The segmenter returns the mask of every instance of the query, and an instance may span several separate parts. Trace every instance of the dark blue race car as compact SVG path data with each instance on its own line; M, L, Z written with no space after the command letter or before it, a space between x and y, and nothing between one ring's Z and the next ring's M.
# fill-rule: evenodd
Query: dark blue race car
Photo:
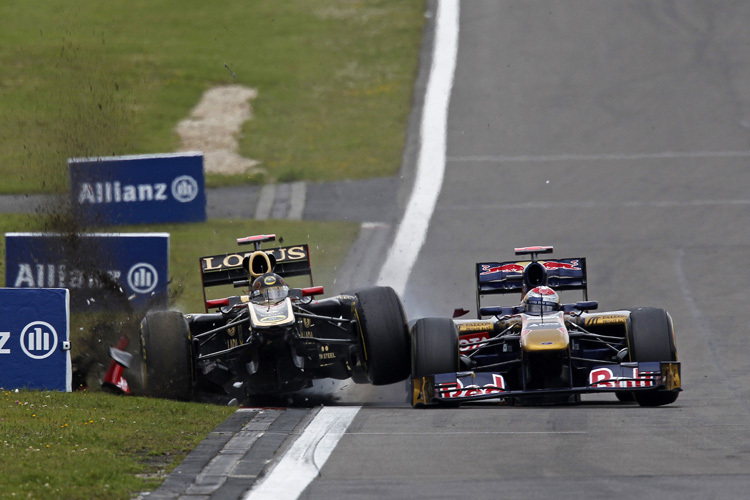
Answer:
M416 407L439 404L451 405L484 400L498 400L510 404L555 404L579 402L583 393L614 393L620 401L634 401L643 406L657 406L673 403L681 390L680 377L672 319L664 309L643 307L602 312L590 312L599 308L597 302L588 300L586 258L540 259L539 255L552 253L552 246L515 248L516 255L529 257L521 260L476 263L476 296L478 319L436 318L421 318L412 327L412 358L411 403ZM483 298L510 293L521 294L521 304L512 306L482 306ZM566 304L560 302L559 294L568 290L582 290L583 301Z

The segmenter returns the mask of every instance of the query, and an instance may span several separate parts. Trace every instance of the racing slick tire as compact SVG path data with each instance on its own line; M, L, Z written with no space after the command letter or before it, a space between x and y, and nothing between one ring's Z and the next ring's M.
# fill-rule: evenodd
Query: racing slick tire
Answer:
M460 364L459 357L459 338L457 329L454 322L448 318L423 318L416 321L412 328L411 335L411 361L412 379L411 383L412 403L415 407L423 406L423 403L417 403L417 395L421 390L415 386L415 379L440 373L447 373L458 372ZM443 402L444 406L458 406L458 404L447 404ZM429 406L431 404L428 400L425 404Z
M634 362L677 361L677 357L672 320L668 313L663 309L643 307L631 310L627 333L628 337L629 353L630 360ZM675 391L657 390L653 391L634 391L631 395L640 406L659 406L673 403L677 398L679 393Z
M356 302L356 310L359 326L361 355L360 359L369 380L374 385L386 385L405 380L410 374L410 346L407 319L400 299L391 287L370 287L355 292Z
M142 366L143 391L146 396L188 401L192 396L191 356L190 351L189 328L182 313L175 311L153 311L148 313L142 321L140 331Z
M439 373L459 372L459 345L458 333L454 322L448 318L423 318L416 321L412 329L412 357L412 378L422 377Z

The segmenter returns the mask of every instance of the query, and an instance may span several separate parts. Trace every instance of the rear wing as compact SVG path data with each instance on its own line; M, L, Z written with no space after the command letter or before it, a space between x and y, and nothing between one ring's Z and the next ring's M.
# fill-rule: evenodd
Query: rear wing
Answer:
M583 300L588 300L586 258L564 258L566 259L528 260L522 260L498 262L483 262L477 263L475 268L477 291L477 309L478 315L481 308L481 297L489 295L516 293L522 294L525 290L525 271L531 262L536 262L545 268L547 280L546 284L557 291L570 290L583 290Z
M236 252L200 257L201 278L205 303L207 288L224 285L231 285L237 287L249 286L253 277L266 272L273 272L283 277L308 276L311 287L313 283L308 244L304 244L264 249L260 249L260 243L275 240L275 235L261 235L257 237L238 238L239 245L252 243L256 246L254 250ZM272 269L267 269L269 263Z

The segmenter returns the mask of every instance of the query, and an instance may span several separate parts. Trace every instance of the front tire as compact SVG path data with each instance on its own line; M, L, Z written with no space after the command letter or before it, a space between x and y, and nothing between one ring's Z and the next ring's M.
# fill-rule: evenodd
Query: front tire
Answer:
M665 310L656 308L635 308L630 315L628 329L629 357L632 362L678 361L674 336L674 330L671 318ZM674 403L679 393L675 391L656 390L652 391L633 391L633 397L640 406L659 406Z
M386 385L405 380L409 376L410 366L410 346L407 320L401 301L393 289L389 287L371 287L355 292L356 312L359 326L361 355L360 360L365 368L369 381L374 385Z
M451 373L459 371L459 360L458 333L454 322L448 318L422 318L415 323L412 329L412 377L417 378L440 373Z
M459 339L458 332L454 322L448 318L424 318L418 320L412 328L411 336L412 348L411 354L412 377L411 384L412 406L417 407L431 404L428 400L430 396L424 392L423 381L415 380L424 377L436 374L458 372L460 364L458 343ZM455 404L442 403L449 406L459 406Z
M146 396L188 401L192 398L192 368L190 348L189 328L182 313L175 311L153 311L148 313L142 322L140 332L142 363L143 391Z

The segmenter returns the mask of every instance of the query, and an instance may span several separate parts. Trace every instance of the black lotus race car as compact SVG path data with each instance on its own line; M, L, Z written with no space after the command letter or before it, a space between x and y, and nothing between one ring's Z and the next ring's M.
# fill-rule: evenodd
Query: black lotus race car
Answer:
M529 255L531 260L476 263L476 274L478 319L425 318L416 321L412 328L412 405L417 407L435 404L454 405L473 401L499 399L509 404L555 404L579 402L581 394L612 392L622 401L634 400L642 406L656 406L674 403L681 389L673 325L670 315L662 309L644 307L596 313L598 302L588 300L585 258L539 260L537 255L552 253L553 246L516 248L515 255ZM522 293L522 305L482 307L483 296L514 293ZM583 301L561 305L557 291L583 290ZM469 311L457 310L454 318Z
M199 399L220 402L252 402L255 397L288 393L309 387L316 378L353 379L356 383L389 384L407 379L410 371L410 345L407 321L400 299L390 287L369 287L350 294L317 300L313 297L323 293L323 287L290 288L285 280L308 277L312 283L308 244L262 249L260 244L275 240L275 235L259 235L236 239L238 244L255 246L252 251L200 257L206 313L186 314L176 311L151 311L142 321L140 331L143 391L146 395L183 400ZM206 300L206 290L219 284L251 289L249 294Z

